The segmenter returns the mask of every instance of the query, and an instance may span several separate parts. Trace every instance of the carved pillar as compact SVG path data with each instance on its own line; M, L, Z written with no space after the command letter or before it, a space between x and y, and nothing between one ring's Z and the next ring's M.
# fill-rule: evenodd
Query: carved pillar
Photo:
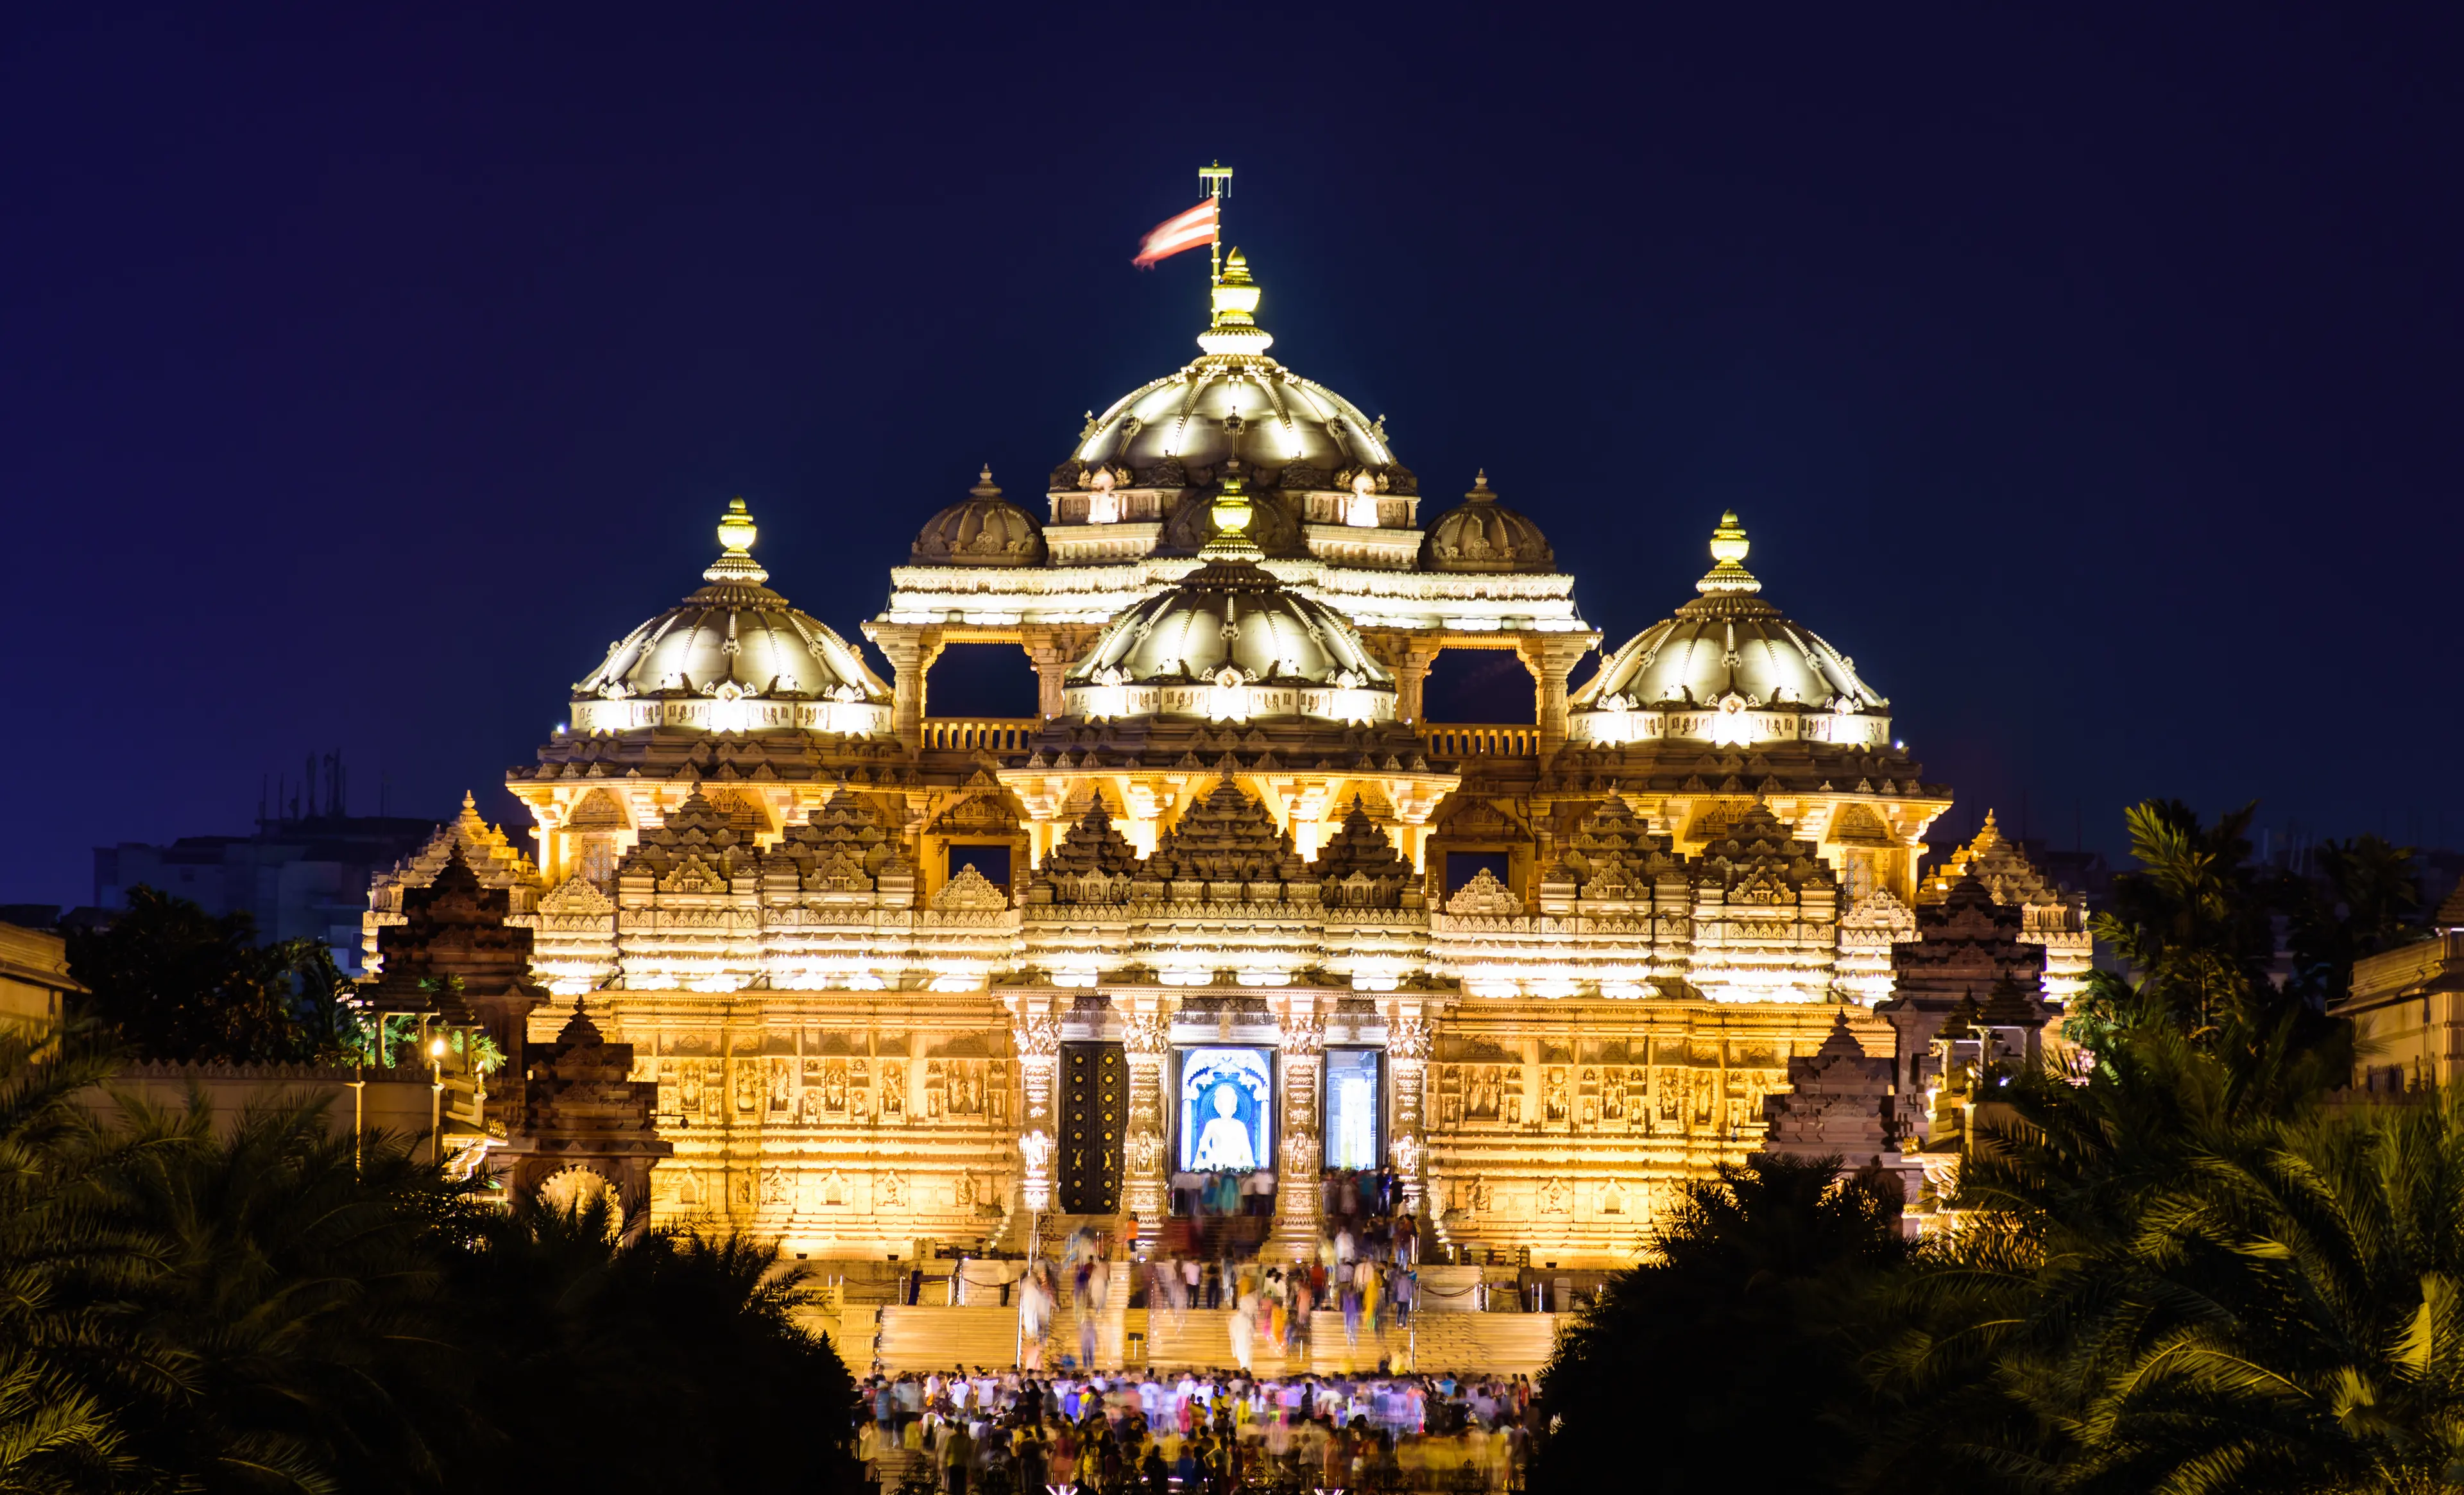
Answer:
M1390 1001L1388 1005L1386 1061L1392 1098L1389 1155L1403 1182L1407 1213L1418 1216L1423 1213L1426 1151L1424 1100L1427 1064L1432 1050L1433 1023L1416 1002Z
M1289 992L1277 1001L1282 1120L1276 1182L1277 1199L1273 1242L1287 1258L1296 1261L1313 1258L1321 1233L1322 1094L1326 1025L1313 994Z
M1065 709L1064 681L1067 671L1092 640L1094 629L1064 625L1029 625L1021 629L1021 641L1037 672L1039 683L1039 714L1046 719L1062 715Z
M1062 1022L1050 1010L1051 999L1023 996L1008 998L1022 1086L1019 1144L1022 1162L1021 1203L1025 1210L1039 1215L1052 1208L1052 1160L1055 1153L1057 1066Z
M1145 1240L1154 1240L1169 1211L1168 1159L1165 1133L1164 1062L1171 1050L1172 1010L1177 1000L1161 994L1128 999L1133 1005L1124 1015L1124 1035L1129 1075L1129 1114L1125 1144L1124 1208L1138 1218Z
M1536 718L1540 731L1542 755L1553 754L1565 743L1568 730L1568 680L1572 671L1592 647L1592 640L1582 635L1547 635L1525 644L1519 650L1535 676Z
M1398 642L1394 668L1397 688L1397 715L1404 722L1417 728L1423 722L1425 680L1441 649L1437 644L1408 637Z
M866 633L882 650L893 671L893 732L910 752L920 752L925 703L925 674L941 649L936 631L907 625L884 624L869 621L862 625Z

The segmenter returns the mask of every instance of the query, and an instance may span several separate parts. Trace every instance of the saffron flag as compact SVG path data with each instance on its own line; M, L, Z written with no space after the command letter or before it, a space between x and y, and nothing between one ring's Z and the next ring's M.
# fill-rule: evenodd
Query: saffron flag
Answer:
M1146 235L1133 264L1146 269L1173 254L1214 242L1219 219L1217 199L1210 195L1204 202L1158 225Z

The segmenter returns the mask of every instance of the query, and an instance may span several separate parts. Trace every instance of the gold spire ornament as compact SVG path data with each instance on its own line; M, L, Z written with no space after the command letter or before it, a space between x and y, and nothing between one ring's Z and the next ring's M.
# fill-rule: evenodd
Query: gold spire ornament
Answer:
M1252 500L1246 493L1243 479L1236 474L1226 476L1210 509L1217 532L1199 553L1207 561L1255 561L1263 558L1263 551L1247 532L1255 515Z
M1264 354L1275 340L1256 323L1254 316L1263 293L1250 275L1243 252L1236 246L1225 259L1221 273L1210 292L1212 316L1209 329L1197 340L1202 351L1211 356L1252 356Z
M1761 591L1761 583L1744 568L1743 562L1749 551L1747 534L1733 511L1726 511L1712 536L1709 548L1716 565L1696 583L1698 592L1707 595L1726 593L1753 593Z
M750 515L744 500L740 496L731 500L715 530L723 554L703 573L705 581L759 585L767 581L768 572L752 559L750 552L758 537L758 527Z

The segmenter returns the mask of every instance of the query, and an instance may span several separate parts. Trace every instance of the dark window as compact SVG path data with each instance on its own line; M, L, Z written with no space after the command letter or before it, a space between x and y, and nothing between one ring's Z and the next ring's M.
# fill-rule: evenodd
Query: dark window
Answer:
M1448 851L1445 856L1445 884L1447 895L1451 895L1475 877L1485 868L1501 883L1511 887L1509 876L1510 858L1507 851Z
M1454 649L1439 653L1423 684L1423 711L1426 721L1442 723L1534 724L1536 705L1533 676L1512 650Z
M925 701L928 715L937 718L967 717L1031 717L1038 713L1038 679L1024 650L1016 644L959 643L946 646L928 671Z
M946 875L956 877L962 867L973 865L981 876L998 888L1005 890L1010 886L1011 846L947 846Z

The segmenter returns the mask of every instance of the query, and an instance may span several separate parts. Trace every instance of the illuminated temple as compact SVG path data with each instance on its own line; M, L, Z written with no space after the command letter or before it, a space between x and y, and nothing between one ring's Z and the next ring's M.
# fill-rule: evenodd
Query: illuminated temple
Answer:
M378 991L413 1003L457 971L449 1015L490 1028L516 1057L512 1077L448 1076L466 1156L498 1149L538 1179L586 1169L647 1197L654 1218L732 1221L821 1262L1021 1245L1040 1221L1137 1215L1150 1236L1207 1171L1235 1169L1271 1195L1254 1244L1286 1257L1314 1249L1324 1169L1394 1166L1433 1243L1452 1257L1601 1266L1631 1263L1677 1185L1781 1134L1921 1154L1961 1044L1991 1043L1994 993L2016 1044L2087 965L2082 911L1991 830L1939 869L1920 868L1924 835L1952 799L1892 737L1890 703L1843 652L1764 596L1738 517L1705 515L1709 557L1666 559L1670 613L1570 680L1600 645L1541 528L1479 481L1450 508L1427 502L1376 419L1270 358L1255 283L1237 250L1223 266L1197 359L1091 415L1029 504L984 480L929 516L865 634L889 667L796 604L839 579L773 577L757 559L755 516L732 504L698 588L619 639L573 689L565 725L507 780L536 820L527 847L469 814L374 889L366 934ZM925 685L936 654L961 642L1016 645L1037 673L1039 715L1009 721L935 716ZM1431 723L1422 688L1443 650L1509 650L1533 681L1529 723ZM528 963L455 956L441 887Z

